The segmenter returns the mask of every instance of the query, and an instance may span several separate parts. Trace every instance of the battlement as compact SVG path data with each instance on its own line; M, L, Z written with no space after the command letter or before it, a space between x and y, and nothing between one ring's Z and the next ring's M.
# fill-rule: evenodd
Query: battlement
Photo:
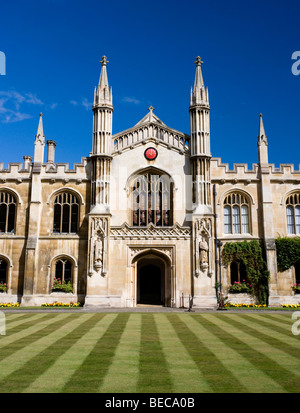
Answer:
M274 164L270 164L272 174L300 174L300 164L298 164L298 169L295 169L295 165L293 164L280 164L279 167L275 167L275 165Z
M0 180L13 179L29 179L33 172L39 172L42 179L49 179L54 177L54 175L56 179L62 179L66 177L76 179L86 179L89 175L89 158L83 156L80 163L75 163L72 170L71 168L70 170L69 163L51 163L47 162L40 165L35 164L25 159L24 163L20 162L10 162L7 168L4 168L4 163L0 163Z
M224 178L228 178L232 179L234 177L239 178L248 177L252 179L257 177L258 171L258 164L252 164L252 169L249 169L248 163L237 163L233 164L233 169L230 168L228 163L222 163L221 158L211 158L211 173L212 179Z
M211 158L211 177L212 181L221 180L250 180L259 179L259 163L252 164L252 169L249 169L248 164L244 163L237 163L233 164L233 168L231 170L228 163L222 163L221 158ZM270 174L270 180L277 180L281 181L284 177L284 180L300 180L300 164L298 170L296 169L294 164L281 164L277 167L273 164L269 164L263 167L263 173L267 173Z

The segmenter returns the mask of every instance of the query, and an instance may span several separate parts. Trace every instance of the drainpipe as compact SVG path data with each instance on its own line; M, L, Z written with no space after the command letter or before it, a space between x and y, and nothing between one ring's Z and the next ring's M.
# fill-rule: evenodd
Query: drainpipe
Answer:
M214 183L213 188L214 210L214 220L215 242L215 259L216 281L216 291L218 302L218 309L223 309L222 295L221 264L221 250L222 242L218 239L217 232L217 228L216 197L217 193L216 190L216 186Z
M215 242L215 268L216 276L215 274L216 290L217 297L218 299L219 289L219 284L218 286L219 278L218 272L219 270L218 249L217 227L217 222L216 203L216 186L214 183L213 187L213 191L214 209L214 222Z

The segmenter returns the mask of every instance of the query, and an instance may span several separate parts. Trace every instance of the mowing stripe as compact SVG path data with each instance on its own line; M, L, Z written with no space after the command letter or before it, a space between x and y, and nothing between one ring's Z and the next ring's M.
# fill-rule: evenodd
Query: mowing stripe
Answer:
M248 359L239 354L229 341L224 342L223 337L226 333L222 336L216 335L216 330L212 324L211 325L200 319L199 319L198 315L190 317L190 320L186 319L190 326L201 339L223 366L224 366L239 383L241 389L237 388L233 382L227 381L225 373L222 378L222 373L220 370L220 376L224 383L224 392L232 392L236 393L241 392L261 392L263 388L273 391L275 387L277 392L284 392L283 388L279 386L265 374L254 367Z
M111 324L97 342L92 350L64 387L62 392L78 392L82 393L89 392L97 392L108 370L118 344L129 317L129 313L119 313L115 318Z
M37 393L41 392L54 393L58 393L62 392L66 384L80 367L91 352L99 339L105 333L107 329L116 317L116 314L101 314L97 313L87 324L87 330L84 335L74 342L70 348L56 359L56 361L27 388L23 392ZM93 325L95 320L97 324Z
M131 314L128 320L126 327L123 332L118 345L117 346L112 361L100 387L98 392L105 393L112 393L110 392L119 393L135 393L137 388L137 383L139 371L139 357L140 345L142 314Z
M40 314L31 315L25 314L25 318L23 317L6 317L6 336L11 336L26 328L28 328L28 325L32 325L33 324L33 320L38 320L40 319L44 316ZM2 341L3 340L0 340L0 346Z
M292 322L291 316L286 315L284 323L279 317L281 316L277 315L273 317L268 314L244 314L253 318L256 318L262 322L267 323L266 325L278 327L278 331L280 331L284 334L291 333L291 327L293 320Z
M173 393L204 393L213 392L203 375L188 352L179 339L173 326L164 314L155 314L155 319L162 348L170 374L172 378L173 386Z
M18 320L26 320L26 318L29 318L33 315L30 313L19 313L17 314L13 313L9 313L5 311L2 312L5 314L5 319L6 317L7 324L11 322L11 321ZM1 312L1 307L0 310Z
M228 392L228 387L234 388L236 392L247 392L247 388L240 383L229 370L225 368L216 355L205 344L204 340L194 333L190 328L190 324L191 319L186 315L171 315L166 315L175 329L176 333L195 363L207 382L214 392Z
M243 318L243 323L251 328L259 331L261 335L261 338L283 351L287 352L291 356L295 356L299 362L300 336L294 336L291 331L291 327L289 330L283 329L263 318L263 314L261 317L253 315L245 315Z
M14 341L18 337L16 336L21 337L27 334L30 334L30 331L36 331L35 325L39 327L37 328L41 328L39 324L46 320L47 320L47 316L43 314L36 314L31 317L31 318L21 322L16 322L16 324L13 324L12 328L10 329L8 324L7 332L6 330L6 336L2 336L0 342L0 348L2 347L12 340Z
M258 370L261 370L288 392L299 392L299 381L300 377L293 374L295 359L269 345L265 342L257 337L259 334L256 329L249 334L249 328L244 326L242 322L237 321L244 318L237 315L234 321L227 317L218 317L214 315L202 315L198 317L199 323L206 321L206 323L215 325L217 328L215 333L223 340L225 344L230 345L243 356L247 358ZM227 334L223 335L225 331Z
M8 356L3 359L0 363L0 389L6 392L7 390L5 383L5 378L24 365L29 360L44 349L46 346L51 345L51 342L56 340L59 335L64 333L66 329L66 325L70 319L70 315L63 314L55 316L55 319L49 320L50 322L46 327L35 333L35 338L28 343L24 343L23 348L19 348L19 341L11 344L12 348L15 345L18 349Z
M11 344L12 347L16 346L17 350L13 352L2 360L1 359L0 366L0 382L2 385L0 389L6 391L6 389L4 385L5 381L5 377L11 374L22 366L29 360L44 349L47 345L51 344L52 336L55 337L58 333L56 332L64 331L65 325L68 323L70 316L65 314L61 315L57 315L54 320L50 320L49 324L44 328L38 331L34 334L35 338L28 343L24 343L23 347L19 348L19 341Z
M35 341L45 332L43 331L48 331L49 325L57 322L57 315L51 315L51 318L47 317L47 315L43 315L38 318L34 317L29 321L15 328L19 331L14 334L10 334L3 337L0 342L0 361L11 355L15 352Z
M255 338L259 350L261 348L264 355L266 352L268 357L284 369L292 376L292 372L299 377L294 379L300 381L300 362L299 349L299 344L298 346L298 350L293 347L288 345L281 342L275 337L271 337L261 332L259 326L258 328L254 328L244 324L243 320L239 320L228 318L225 319L234 326L236 326L239 330L244 332Z
M220 330L210 323L196 315L193 315L189 318L185 318L184 321L189 324L189 326L202 341L207 348L213 353L215 357L222 365L224 369L228 370L233 377L237 380L242 388L236 388L234 382L227 381L227 375L222 373L222 371L219 372L220 378L224 382L223 386L225 387L224 392L232 392L236 393L241 392L260 392L265 391L282 393L284 389L271 379L263 372L257 369L249 360L239 353L230 340L224 341L223 337L227 335L227 332L220 334Z
M288 328L289 330L291 321L292 314L293 312L290 313L282 314L266 314L266 317L277 322L281 323L282 326Z
M162 348L153 314L142 314L142 325L140 347L139 370L139 376L137 386L137 392L142 393L161 393L163 388L163 392L172 392L172 379L170 375L165 357Z
M53 340L51 345L41 346L41 351L31 358L18 369L5 378L5 386L9 392L22 392L27 387L49 367L56 359L61 354L65 352L67 348L71 346L74 341L79 336L83 335L85 331L83 324L87 322L92 316L92 314L85 314L80 316L70 316L70 320L56 335L57 337L54 342L54 333L53 336Z

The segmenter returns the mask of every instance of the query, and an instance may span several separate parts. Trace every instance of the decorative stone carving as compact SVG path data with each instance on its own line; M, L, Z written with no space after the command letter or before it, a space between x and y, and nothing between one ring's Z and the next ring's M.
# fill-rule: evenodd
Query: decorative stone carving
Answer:
M103 262L103 234L99 231L96 236L95 244L94 249L94 266L97 272L99 272L102 270Z
M125 223L119 227L110 227L110 233L111 237L118 239L118 238L141 239L162 239L166 238L171 239L185 239L190 237L191 233L190 227L183 227L177 224L171 227L155 227L152 223L147 227L132 227Z
M89 275L91 275L95 272L103 276L107 275L107 248L108 242L107 238L108 232L108 217L90 217L90 237L89 260Z
M173 261L174 247L175 246L166 247L158 245L153 246L149 245L150 246L130 246L129 249L129 253L130 263L131 263L135 256L136 256L142 252L143 252L147 251L149 254L154 253L152 254L161 253L163 254L169 258L171 262Z
M212 274L211 268L212 262L212 232L211 234L212 223L210 218L202 218L196 220L194 229L195 233L195 275L199 276L200 272L204 273L207 272L207 275L211 276Z
M199 243L200 257L200 267L203 268L207 268L208 266L208 255L209 247L205 236L203 235Z

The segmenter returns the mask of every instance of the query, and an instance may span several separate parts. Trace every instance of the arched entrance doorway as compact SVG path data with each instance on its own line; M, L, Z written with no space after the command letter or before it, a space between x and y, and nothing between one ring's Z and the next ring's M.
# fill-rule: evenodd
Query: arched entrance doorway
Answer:
M148 305L168 305L167 302L168 291L171 289L166 284L167 276L166 265L164 261L158 257L154 256L146 256L138 260L137 267L137 305L141 304Z
M295 270L295 282L296 284L300 284L300 260L296 262L294 266Z

